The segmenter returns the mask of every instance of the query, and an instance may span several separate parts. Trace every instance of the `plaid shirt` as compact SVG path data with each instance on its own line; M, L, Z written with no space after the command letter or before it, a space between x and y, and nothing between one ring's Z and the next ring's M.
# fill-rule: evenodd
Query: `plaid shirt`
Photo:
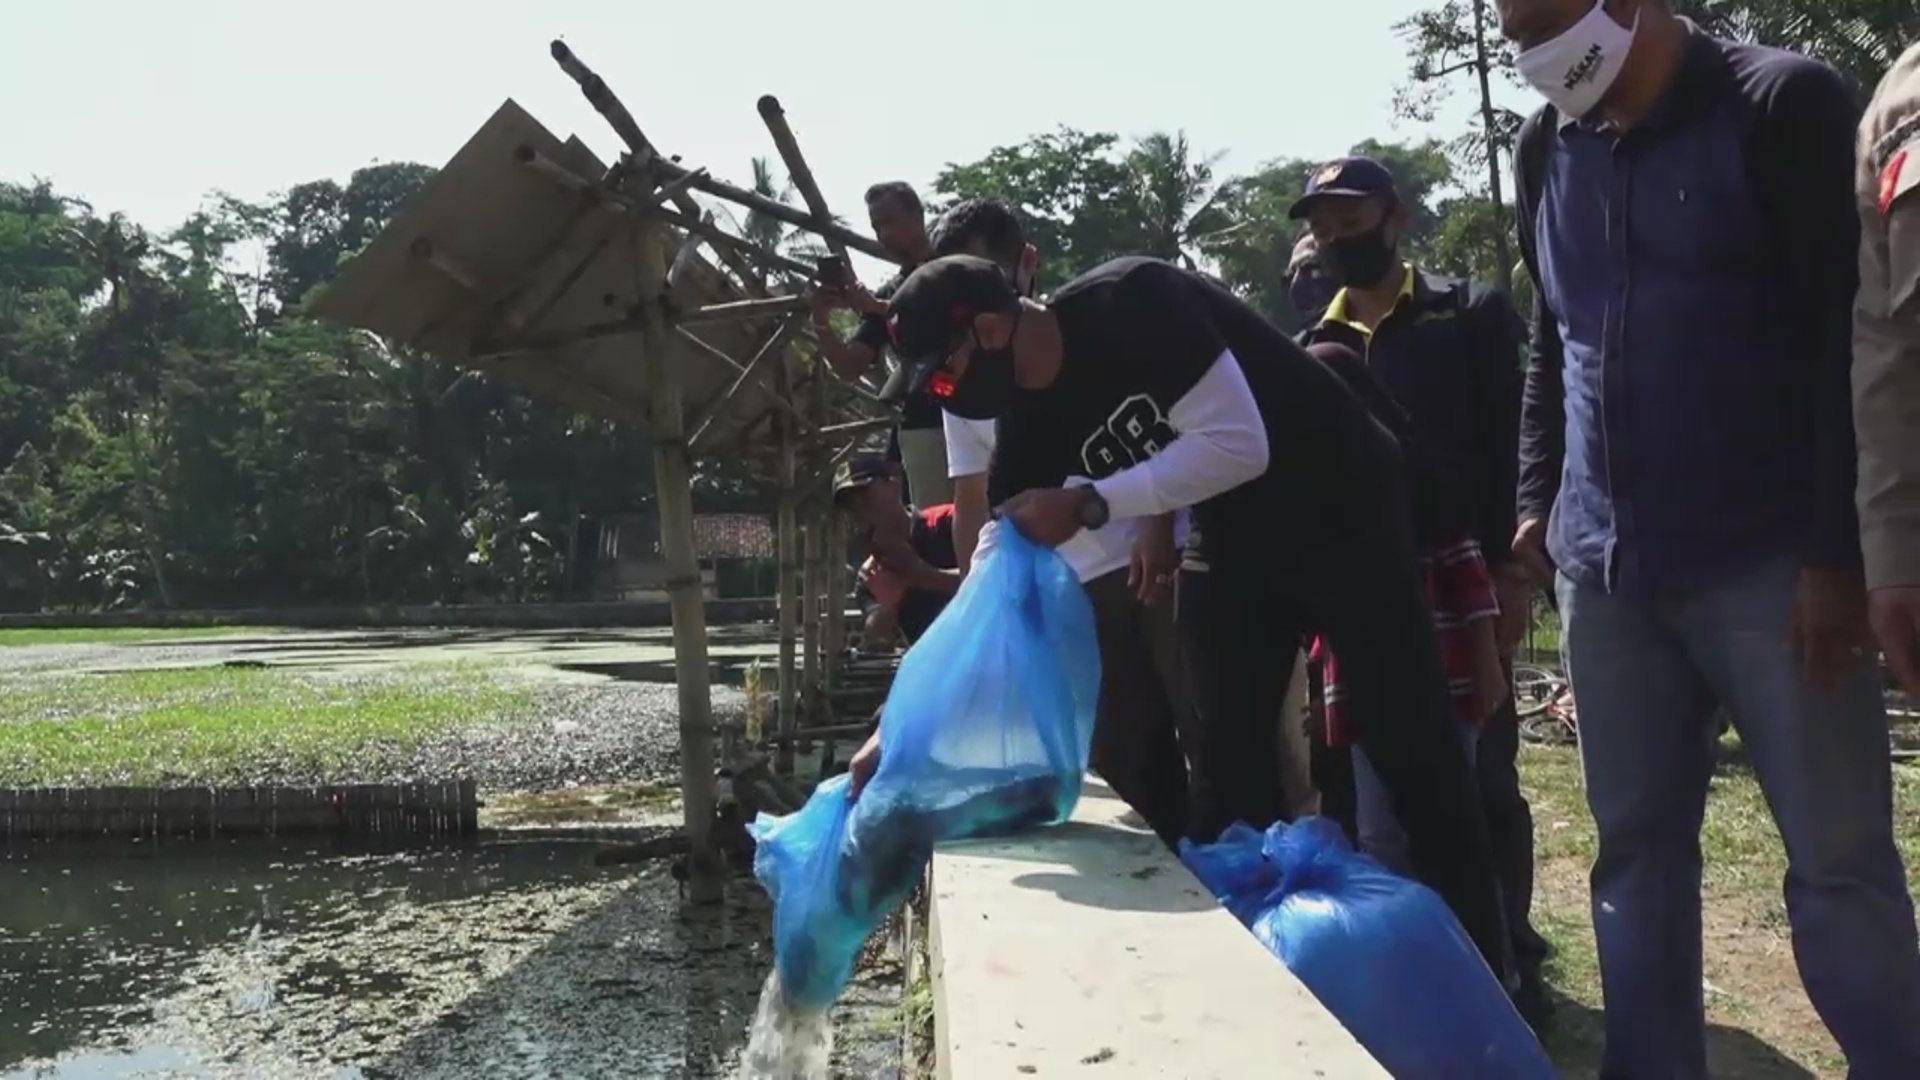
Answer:
M1450 696L1461 720L1478 723L1474 706L1473 658L1468 627L1474 621L1498 616L1499 609L1493 583L1476 540L1460 539L1421 561L1421 571L1434 618L1443 667L1447 678ZM1315 639L1310 658L1323 666L1327 743L1332 746L1352 745L1357 734L1345 705L1347 696L1339 678L1337 660L1325 638Z

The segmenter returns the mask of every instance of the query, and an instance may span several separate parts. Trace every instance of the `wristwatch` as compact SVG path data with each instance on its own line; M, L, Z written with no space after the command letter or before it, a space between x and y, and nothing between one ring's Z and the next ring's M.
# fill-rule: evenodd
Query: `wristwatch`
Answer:
M1101 528L1109 522L1110 510L1107 501L1092 484L1075 485L1073 489L1081 495L1076 510L1076 520L1083 529L1096 530Z

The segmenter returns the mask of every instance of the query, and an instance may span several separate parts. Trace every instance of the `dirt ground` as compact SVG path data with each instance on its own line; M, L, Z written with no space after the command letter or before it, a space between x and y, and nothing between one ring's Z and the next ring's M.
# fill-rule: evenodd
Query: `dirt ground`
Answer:
M1713 1075L1755 1080L1789 1077L1841 1077L1845 1064L1805 996L1794 962L1781 889L1786 860L1757 784L1743 763L1723 764L1714 782L1702 841L1706 854L1704 908L1709 1064ZM1533 803L1537 851L1535 924L1557 946L1548 977L1563 999L1549 1049L1567 1077L1595 1077L1601 1043L1600 986L1586 883L1596 840L1584 801L1577 756L1571 747L1527 746L1521 771ZM1920 887L1920 770L1896 765L1896 834L1901 837L1911 885Z

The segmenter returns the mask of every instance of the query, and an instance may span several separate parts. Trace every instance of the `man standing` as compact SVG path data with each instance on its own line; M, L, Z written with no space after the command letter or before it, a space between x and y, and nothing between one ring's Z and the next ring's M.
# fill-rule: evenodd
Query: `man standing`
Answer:
M885 317L887 298L930 253L923 204L913 188L901 180L874 184L865 194L871 227L882 248L901 263L901 270L875 293L856 282L842 289L820 288L815 295L812 322L823 353L838 373L851 379L870 369L887 344ZM881 394L902 406L902 420L894 435L906 477L908 498L922 507L949 503L952 497L947 472L939 406L924 394L899 394L896 385ZM834 307L847 307L861 318L854 335L844 342L828 320Z
M833 492L835 506L850 516L857 534L871 553L859 576L876 600L876 609L868 633L887 638L896 630L909 646L921 637L950 601L959 588L951 505L911 508L904 504L899 488L897 468L878 453L854 454L839 470Z
M1302 325L1310 326L1318 322L1339 288L1328 275L1318 253L1318 243L1310 231L1298 239L1293 247L1286 272L1289 302Z
M1890 666L1909 694L1920 695L1920 295L1920 197L1912 193L1920 181L1920 45L1909 49L1884 78L1869 107L1860 131L1856 187L1862 228L1860 289L1855 310L1854 409L1859 451L1858 499L1872 627Z
M1858 1077L1920 1077L1920 947L1892 824L1888 729L1878 677L1863 661L1865 624L1848 379L1859 226L1852 202L1855 99L1834 70L1795 54L1714 39L1674 16L1662 0L1500 0L1503 30L1520 50L1516 66L1549 103L1523 126L1516 148L1521 246L1536 287L1533 359L1526 379L1516 552L1544 574L1553 559L1570 678L1580 706L1580 755L1600 843L1590 885L1606 1010L1604 1076L1705 1076L1700 830L1717 744L1713 706L1729 707L1787 849L1785 899L1802 981Z
M1448 543L1471 540L1499 585L1500 631L1492 639L1506 665L1524 631L1531 590L1523 568L1511 557L1525 327L1503 295L1479 284L1424 273L1402 259L1397 244L1411 222L1411 208L1399 198L1392 173L1373 159L1355 156L1337 160L1318 169L1288 216L1307 221L1323 273L1338 288L1302 340L1350 347L1410 419L1427 466L1454 504L1451 517L1466 524L1466 537L1447 536ZM1521 999L1537 1017L1549 1000L1539 975L1547 944L1530 926L1533 868L1533 821L1518 775L1519 724L1510 693L1496 699L1464 678L1463 692L1477 700L1462 706L1482 721L1473 755L1522 984ZM1448 617L1464 620L1473 613L1459 610ZM1494 658L1488 652L1481 666L1490 671Z
M1203 276L1146 257L1113 260L1066 284L1042 304L1019 296L998 265L964 255L936 259L915 272L891 302L893 341L917 384L928 385L951 413L1000 420L998 451L1009 467L1037 478L1003 506L1003 515L1034 541L1057 547L1114 519L1146 518L1192 507L1191 572L1181 571L1178 616L1197 715L1192 746L1194 837L1211 838L1237 819L1262 828L1287 812L1278 773L1280 692L1272 660L1292 654L1308 632L1324 633L1352 672L1352 712L1362 719L1364 742L1408 823L1414 867L1449 903L1496 973L1505 970L1500 903L1473 781L1454 734L1413 547L1402 463L1394 440L1338 378L1248 305Z
M1086 532L1058 549L1084 583L1094 609L1102 663L1102 683L1091 765L1170 845L1188 828L1188 768L1178 734L1188 729L1188 708L1181 687L1171 585L1178 563L1173 515L1158 518L1113 520L1102 530ZM1067 474L1023 472L1008 467L1022 462L997 455L997 419L970 419L942 411L955 496L956 545L969 560L991 507L1030 487L1058 487ZM998 265L1018 295L1031 296L1038 257L1013 210L997 198L959 202L942 216L932 233L934 256L967 253ZM1027 459L1023 464L1066 467L1057 455Z

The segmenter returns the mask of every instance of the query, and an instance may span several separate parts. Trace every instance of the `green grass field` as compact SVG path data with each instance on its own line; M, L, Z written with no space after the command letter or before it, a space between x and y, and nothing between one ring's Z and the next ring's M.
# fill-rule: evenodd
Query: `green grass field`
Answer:
M401 751L454 725L506 713L525 704L526 691L502 686L467 665L444 665L348 679L270 669L208 668L146 670L115 673L0 677L0 785L136 785L201 782L263 770L328 771L349 768L371 749Z
M203 627L158 627L26 628L0 629L0 648L13 647L101 643L106 644L133 644L158 641L187 640L256 635L276 631L255 627L233 626L207 626Z
M1781 888L1786 859L1759 788L1744 766L1728 766L1715 779L1704 830L1706 977L1708 987L1710 1071L1713 1075L1768 1080L1772 1077L1842 1076L1845 1064L1807 1001L1794 964ZM1537 852L1535 924L1557 947L1548 978L1566 998L1549 1049L1568 1077L1596 1076L1600 1038L1600 989L1586 879L1594 855L1595 834L1585 806L1577 755L1573 748L1528 746L1522 758L1522 775L1533 803ZM1912 888L1920 883L1920 771L1896 768L1896 834L1902 842Z

